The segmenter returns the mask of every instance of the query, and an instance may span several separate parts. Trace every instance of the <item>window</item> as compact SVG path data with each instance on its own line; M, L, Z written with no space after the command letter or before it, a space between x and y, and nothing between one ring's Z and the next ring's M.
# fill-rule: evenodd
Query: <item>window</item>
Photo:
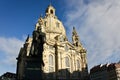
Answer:
M78 59L76 62L76 67L78 71L80 68L80 61Z
M46 28L47 25L47 21L44 22Z
M68 57L65 57L65 62L66 68L69 72L70 70L70 61Z
M62 42L64 41L64 37L62 36L59 37L61 43Z
M66 70L65 74L66 72L66 79L69 80L70 76L70 59L67 57L65 57L65 62Z
M54 72L54 59L52 55L50 53L49 58L49 72Z

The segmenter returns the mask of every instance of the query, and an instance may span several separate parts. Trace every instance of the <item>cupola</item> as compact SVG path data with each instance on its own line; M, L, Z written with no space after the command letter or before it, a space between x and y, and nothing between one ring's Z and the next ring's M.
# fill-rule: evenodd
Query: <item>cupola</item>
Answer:
M46 10L46 15L55 15L55 8L51 5L50 4Z

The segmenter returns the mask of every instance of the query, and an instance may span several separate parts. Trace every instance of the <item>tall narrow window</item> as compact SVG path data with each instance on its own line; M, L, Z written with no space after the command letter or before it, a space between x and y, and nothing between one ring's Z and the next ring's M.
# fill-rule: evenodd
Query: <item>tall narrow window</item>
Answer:
M77 68L76 75L79 79L81 75L80 72L80 60L78 58L76 61L76 70Z
M70 61L68 57L65 57L65 62L66 68L69 72L70 70Z
M81 69L80 68L80 61L78 60L77 59L76 64L77 70Z
M45 28L47 25L47 21L44 22Z
M54 72L54 60L52 55L49 55L49 72Z
M70 76L70 61L68 57L65 57L65 61L66 71L66 79L69 80Z

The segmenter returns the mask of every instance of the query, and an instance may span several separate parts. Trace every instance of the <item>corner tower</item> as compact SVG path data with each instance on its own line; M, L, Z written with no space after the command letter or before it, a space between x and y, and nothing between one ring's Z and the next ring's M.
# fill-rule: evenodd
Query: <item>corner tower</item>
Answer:
M73 30L73 36L72 34L73 44L70 42L69 42L67 38L65 29L62 22L58 19L55 13L55 8L51 5L49 5L46 10L45 12L45 16L43 17L41 16L35 26L35 31L34 29L32 37L28 37L24 45L21 49L18 56L17 60L17 79L20 80L28 80L26 79L33 80L38 80L42 79L46 80L58 79L63 79L67 80L70 79L77 80L81 79L82 80L86 80L86 78L88 75L87 70L86 51L86 50L79 41L79 38L75 29L74 27Z

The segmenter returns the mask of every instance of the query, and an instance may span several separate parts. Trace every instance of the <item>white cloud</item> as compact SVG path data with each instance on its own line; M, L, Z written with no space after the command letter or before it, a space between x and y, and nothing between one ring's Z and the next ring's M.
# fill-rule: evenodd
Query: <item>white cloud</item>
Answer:
M0 37L0 53L1 51L0 55L6 55L2 57L6 57L0 60L0 64L2 64L2 66L6 65L10 66L14 66L15 67L16 62L16 58L18 55L20 48L21 46L22 48L23 42L23 41L16 38L10 38Z
M69 3L68 5L71 9L73 5L74 7L75 5L75 9L74 10L66 11L66 15L69 15L65 18L67 18L66 25L71 30L73 26L74 25L75 25L78 32L80 36L82 42L87 49L88 53L88 63L90 68L95 65L102 63L104 64L108 62L115 62L119 61L120 53L120 17L120 0L84 0L70 0L72 1L71 5L72 5L71 7ZM84 2L87 1L88 1L88 3Z

